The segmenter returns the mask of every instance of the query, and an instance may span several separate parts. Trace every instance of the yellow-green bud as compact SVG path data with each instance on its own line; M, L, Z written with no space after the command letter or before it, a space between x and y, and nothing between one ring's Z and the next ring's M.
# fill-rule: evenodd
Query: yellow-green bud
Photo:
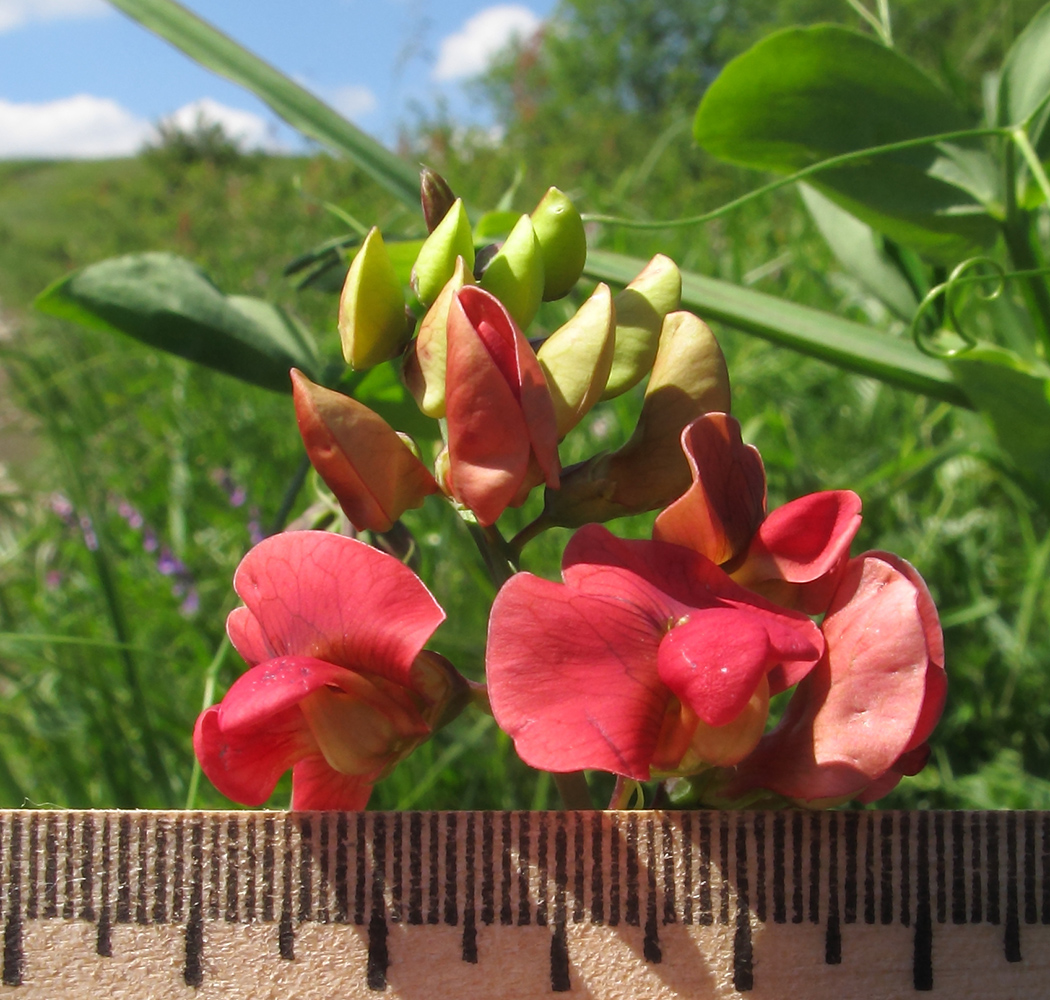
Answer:
M567 196L552 186L531 214L531 220L540 244L544 265L544 282L543 301L549 301L561 298L569 292L580 278L585 264L587 252L586 236L580 214Z
M603 400L614 398L636 385L651 369L656 355L664 317L679 307L681 299L681 274L676 264L670 258L658 253L615 299L617 324L615 353L610 377L602 396Z
M598 401L606 384L611 368L615 343L615 313L610 288L602 283L569 321L550 336L539 349L537 356L544 373L554 406L559 438L565 436Z
M480 279L481 287L495 296L501 301L521 330L525 330L535 316L542 300L544 284L543 260L539 242L529 216L522 215L502 246L489 263Z
M473 276L462 257L458 257L452 275L420 322L418 333L405 355L402 371L402 379L424 414L439 419L445 416L446 343L446 326L449 309L453 297L465 284L474 284Z
M546 490L544 518L553 524L572 527L665 507L688 489L692 481L691 471L679 440L686 425L709 411L728 412L730 405L729 379L724 357L709 327L689 312L672 312L664 320L652 372L639 419L631 438L616 453L599 455L562 471L561 490Z
M398 356L412 331L406 319L404 292L378 229L373 226L351 263L341 295L338 318L338 327L345 361L356 370L367 369Z
M468 268L474 268L474 248L471 228L462 199L457 199L441 221L424 243L412 268L411 283L421 303L427 307L436 299L453 274L458 256L463 258Z

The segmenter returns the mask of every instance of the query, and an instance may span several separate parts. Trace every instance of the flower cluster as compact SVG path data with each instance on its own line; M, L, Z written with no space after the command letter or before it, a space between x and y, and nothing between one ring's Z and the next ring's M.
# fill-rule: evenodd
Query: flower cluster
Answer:
M617 296L600 284L566 324L534 342L523 335L543 302L566 295L582 274L587 248L581 218L567 197L552 187L532 213L515 219L501 244L484 244L495 222L485 216L473 230L463 205L436 174L424 171L422 189L427 230L409 276L400 276L378 230L368 233L350 266L340 303L339 328L345 360L355 370L395 361L422 414L440 422L442 445L427 463L413 441L362 402L292 371L295 414L309 458L356 530L387 534L430 495L443 495L474 525L489 567L503 559L485 647L487 691L466 681L445 658L424 648L445 615L416 575L394 556L342 535L312 531L277 534L254 547L236 572L235 587L245 604L228 618L228 634L250 669L198 721L193 741L204 770L223 794L252 805L268 799L280 774L291 768L295 808L364 808L374 783L471 701L491 711L526 763L551 772L601 770L632 780L666 779L672 801L687 804L872 801L923 766L946 691L943 645L935 607L919 574L900 558L883 552L849 553L862 519L860 499L847 490L816 492L768 512L764 467L732 415L726 362L708 326L680 307L681 277L673 262L659 255ZM596 404L627 391L649 376L635 432L622 447L562 469L558 445ZM516 571L516 553L536 533L554 525L578 529L565 547L561 583ZM543 513L509 546L493 527L502 514L544 486ZM601 522L658 509L652 540L622 540ZM792 691L779 721L770 719L770 698Z

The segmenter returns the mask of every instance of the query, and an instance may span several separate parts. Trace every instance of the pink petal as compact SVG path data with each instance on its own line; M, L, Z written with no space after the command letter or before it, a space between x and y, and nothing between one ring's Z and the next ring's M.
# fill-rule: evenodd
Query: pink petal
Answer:
M413 661L445 615L417 576L397 559L355 540L327 532L303 531L273 535L254 547L242 561L234 577L234 587L260 625L268 643L277 655L309 656L359 672L375 674L404 685Z
M725 563L746 549L765 512L766 484L761 457L755 448L742 442L739 423L725 413L707 413L687 426L681 436L682 446L692 470L693 486L656 518L653 535L655 539L682 545L702 554L717 564Z
M204 711L197 720L193 737L194 749L205 774L222 794L233 800L249 806L259 806L268 799L281 775L305 756L318 752L305 720L297 708L293 708L268 716L263 727L232 734L222 731L219 706L212 706Z
M919 590L909 576L878 554L868 554L850 561L823 625L828 651L817 667L799 686L777 728L762 740L755 752L739 766L734 793L761 786L791 798L813 800L854 795L889 772L901 756L912 747L925 713L931 652L938 652Z
M658 666L660 679L709 726L724 726L735 720L747 705L770 667L785 661L816 663L821 651L806 639L806 631L797 627L791 619L781 622L769 616L731 608L717 608L694 612L686 623L675 626L664 638L659 647Z
M289 656L262 662L241 675L228 690L219 707L218 722L225 735L264 729L268 726L270 718L293 709L308 695L327 686L342 687L344 679L352 682L355 676L343 667L312 658Z
M944 667L945 659L943 636L935 604L923 579L911 564L897 556L883 552L864 553L874 556L888 563L904 575L916 588L917 605L925 636L930 658L925 695L921 712L911 741L905 751L906 755L925 743L939 720L944 708L947 692L947 674ZM908 774L917 772L903 771Z
M293 767L292 809L301 811L330 810L360 811L365 809L373 786L360 777L344 775L332 769L320 755L313 755L304 758Z
M489 695L496 721L513 738L519 756L532 767L559 772L590 768L604 770L643 780L649 778L649 767L662 724L669 693L657 675L657 649L672 608L657 603L633 604L626 572L621 574L626 586L623 597L592 597L524 573L514 576L498 593L490 619L486 661Z
M513 498L526 474L531 453L529 429L520 402L520 387L514 371L514 383L510 382L499 363L509 364L502 349L495 358L478 331L468 318L458 296L452 299L447 326L446 411L451 485L454 496L472 510L484 526L494 523ZM499 341L494 336L489 338L498 347Z
M257 620L248 608L242 606L234 609L228 616L226 625L227 633L234 647L249 666L253 666L262 661L274 658L276 654L269 644L263 631Z
M600 525L587 525L576 532L565 549L563 576L567 584L585 593L618 598L626 585L632 588L631 600L639 603L653 598L642 593L642 582L660 596L655 599L671 608L672 616L667 627L689 614L690 610L716 607L741 609L758 616L771 628L790 627L798 632L802 654L799 659L788 659L770 669L769 678L772 693L777 693L797 683L812 669L823 651L824 641L817 628L806 615L779 607L740 586L704 556L681 546L654 541L619 539ZM628 583L623 575L613 569L628 570L637 579Z
M854 492L843 490L818 492L801 497L773 510L758 528L742 565L733 573L734 579L746 586L759 588L768 581L785 581L792 584L805 584L808 592L794 598L809 613L823 613L834 592L838 575L848 556L850 545L861 523L861 501Z

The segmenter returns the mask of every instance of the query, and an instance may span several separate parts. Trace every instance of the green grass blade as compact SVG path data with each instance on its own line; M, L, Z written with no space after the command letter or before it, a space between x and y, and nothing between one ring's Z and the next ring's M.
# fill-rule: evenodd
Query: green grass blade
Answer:
M682 304L707 319L727 325L845 369L970 409L973 405L955 383L947 364L926 356L909 344L841 317L714 278L683 272ZM645 266L645 261L606 251L589 251L585 273L592 278L624 285Z
M410 207L419 208L419 177L415 169L284 74L173 0L110 0L116 7L205 67L250 90L271 107L282 119L305 135L349 157L379 184Z

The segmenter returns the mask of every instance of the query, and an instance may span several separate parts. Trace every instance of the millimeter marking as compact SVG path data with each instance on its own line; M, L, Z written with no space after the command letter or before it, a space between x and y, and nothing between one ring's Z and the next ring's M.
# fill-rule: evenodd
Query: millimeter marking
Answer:
M209 955L210 940L220 927L249 927L266 936L276 969L308 964L324 935L358 927L364 960L346 962L346 996L399 995L398 977L427 935L448 927L439 952L421 944L430 963L501 964L505 934L548 940L543 992L602 996L601 990L585 981L589 951L618 938L632 943L627 965L655 968L672 961L687 937L715 974L712 996L774 995L763 981L766 934L797 935L800 968L858 965L850 976L862 985L872 954L850 954L860 928L906 928L885 936L895 961L908 940L903 988L916 993L936 990L938 942L976 925L994 929L998 945L983 963L993 977L1009 966L1043 977L1050 938L1023 929L1050 926L1050 812L640 812L222 813L0 811L0 920L3 926L2 992L46 986L59 972L26 943L68 925L94 925L83 969L118 961L129 930L175 926L182 945L173 995L205 995L219 959ZM98 995L87 970L84 996Z

